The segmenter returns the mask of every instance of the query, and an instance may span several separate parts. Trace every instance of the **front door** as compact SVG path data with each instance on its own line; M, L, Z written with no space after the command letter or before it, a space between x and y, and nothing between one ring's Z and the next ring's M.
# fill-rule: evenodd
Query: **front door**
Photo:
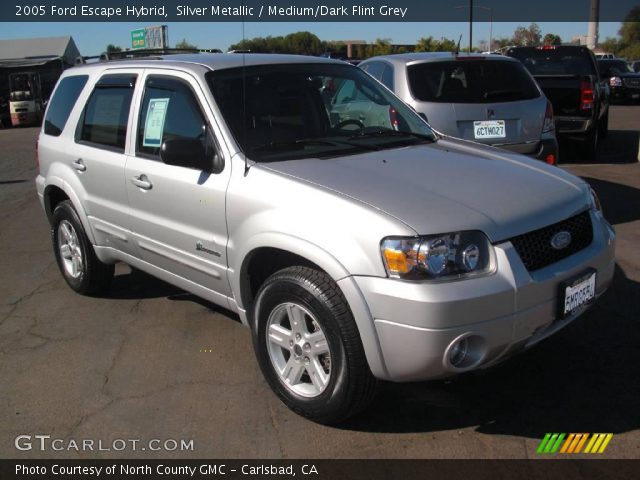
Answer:
M215 148L219 151L212 126L214 122L200 86L190 75L178 72L168 75L147 70L144 80L144 89L140 103L132 154L127 160L125 177L130 207L130 220L140 257L153 265L211 290L215 301L224 305L230 292L227 276L225 202L225 194L230 174L229 164L219 174L179 165L167 165L160 159L160 148L165 141L173 139L198 139L206 144L207 149Z

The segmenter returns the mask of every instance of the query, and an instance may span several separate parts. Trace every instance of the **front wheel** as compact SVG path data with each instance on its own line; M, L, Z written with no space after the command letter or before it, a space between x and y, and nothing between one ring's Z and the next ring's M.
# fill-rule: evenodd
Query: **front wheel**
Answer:
M327 274L307 267L291 267L273 274L260 288L254 305L252 330L254 347L259 364L266 379L272 389L285 404L296 413L320 423L335 424L365 409L375 394L376 381L369 369L355 321L347 303L339 288Z

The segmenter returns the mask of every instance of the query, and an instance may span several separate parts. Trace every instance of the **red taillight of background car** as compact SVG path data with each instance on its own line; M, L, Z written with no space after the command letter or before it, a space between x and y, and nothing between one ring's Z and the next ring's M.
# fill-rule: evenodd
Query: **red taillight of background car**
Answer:
M396 109L390 106L389 109L389 117L390 123L392 127L395 131L399 129L399 121L398 114Z
M551 102L547 100L545 115L544 119L542 132L545 133L555 130L554 117L553 108Z
M580 87L581 93L581 97L580 110L589 110L593 109L595 98L595 94L593 86L590 82L582 81Z

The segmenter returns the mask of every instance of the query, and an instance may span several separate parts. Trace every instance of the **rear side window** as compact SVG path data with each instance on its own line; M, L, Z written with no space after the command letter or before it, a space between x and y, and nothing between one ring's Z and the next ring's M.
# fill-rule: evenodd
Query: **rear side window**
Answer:
M162 76L150 76L147 80L145 86L145 92L139 116L138 135L136 146L136 151L143 154L158 157L162 143L169 139L184 138L199 139L205 142L206 130L206 121L195 96L189 85L180 79Z
M520 60L523 64L534 76L555 75L595 75L594 68L590 54L586 49L573 49L555 48L548 49L528 48L514 49L507 52L508 55Z
M120 151L124 151L127 127L132 97L135 84L136 76L128 74L124 75L105 75L98 81L85 108L77 133L77 140Z
M526 100L539 97L540 93L534 81L521 64L516 62L481 60L458 60L415 64L408 67L408 75L410 87L414 97L420 101L450 103L490 103Z
M44 133L53 136L59 136L64 129L70 113L76 102L88 79L88 75L81 75L66 77L62 79L48 108L44 123Z

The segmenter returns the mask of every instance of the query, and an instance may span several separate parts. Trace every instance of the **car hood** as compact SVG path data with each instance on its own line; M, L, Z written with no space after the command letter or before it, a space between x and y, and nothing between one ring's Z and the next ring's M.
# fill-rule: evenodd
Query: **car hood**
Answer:
M451 139L441 139L436 143L368 153L338 158L293 160L261 164L258 168L263 168L323 187L357 201L365 203L398 219L420 234L432 234L466 230L482 230L494 243L565 219L585 209L589 205L588 188L582 180L560 169L523 156L511 154L498 149Z

